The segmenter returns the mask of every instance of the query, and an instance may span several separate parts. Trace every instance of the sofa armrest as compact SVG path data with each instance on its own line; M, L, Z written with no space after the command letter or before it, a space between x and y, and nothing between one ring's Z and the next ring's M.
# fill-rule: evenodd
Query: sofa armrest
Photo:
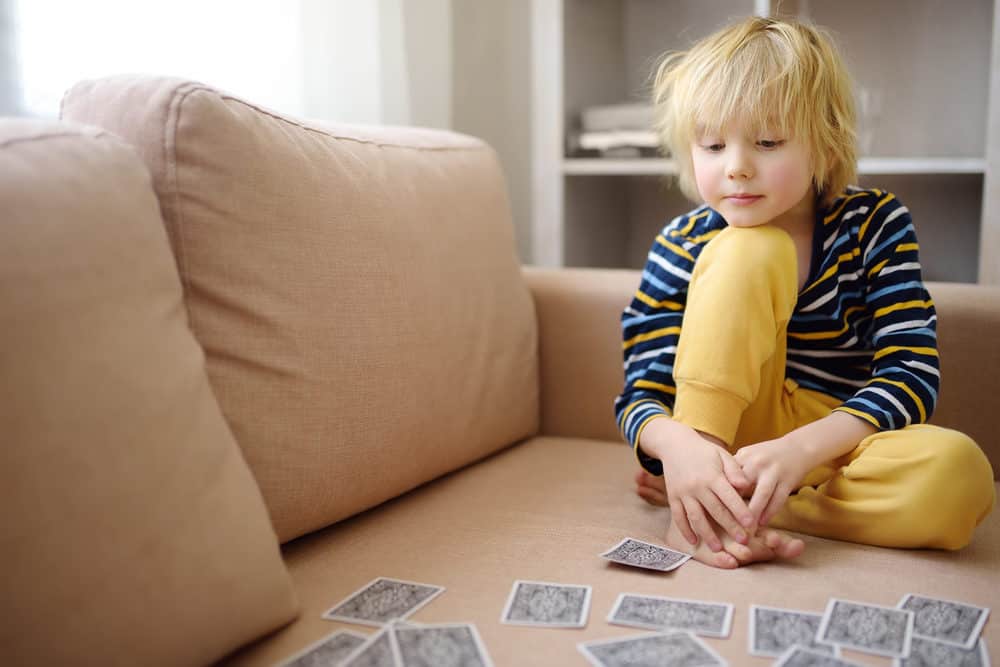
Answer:
M534 298L539 328L541 434L620 441L614 418L613 401L623 383L619 316L640 282L640 271L599 269L546 269L526 267L523 274ZM939 313L938 333L943 377L941 397L931 423L962 431L975 439L988 456L995 471L1000 473L1000 349L1000 288L966 284L927 283Z
M534 298L539 331L540 396L541 404L541 434L546 435L622 441L615 422L613 403L615 396L621 391L623 379L621 347L620 316L640 282L641 272L632 270L590 269L548 269L525 267L524 276Z
M968 284L931 282L926 285L935 302L938 318L938 346L941 359L942 381L938 405L930 421L935 424L962 431L974 439L987 454L996 475L1000 472L1000 373L1000 288Z

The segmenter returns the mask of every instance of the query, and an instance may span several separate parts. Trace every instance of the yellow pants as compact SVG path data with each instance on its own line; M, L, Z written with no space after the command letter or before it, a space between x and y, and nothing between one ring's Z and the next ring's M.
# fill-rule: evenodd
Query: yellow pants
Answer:
M769 226L726 229L708 244L697 261L692 278L674 368L677 392L673 419L726 441L733 453L742 446L776 438L829 414L842 401L823 393L803 388L785 376L787 326L797 300L797 264L795 246L785 231ZM970 542L974 528L991 512L995 499L992 468L975 441L957 431L929 425L911 425L898 430L879 432L863 439L852 452L811 471L769 525L818 536L889 547L959 549Z

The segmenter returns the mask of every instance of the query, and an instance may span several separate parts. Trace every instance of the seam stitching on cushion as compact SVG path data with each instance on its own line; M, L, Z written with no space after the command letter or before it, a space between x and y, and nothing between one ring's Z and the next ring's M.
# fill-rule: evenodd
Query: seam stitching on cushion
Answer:
M191 286L187 269L184 227L180 204L179 189L177 179L177 162L176 153L177 133L181 112L181 106L188 95L197 90L204 89L200 84L179 85L174 91L168 104L168 116L164 126L162 147L163 149L166 187L170 189L170 196L173 201L174 222L176 229L177 247L174 252L183 290L182 300L187 314L189 327L194 331L196 327L189 300L191 293ZM174 139L172 143L168 141L168 135Z
M400 148L430 152L444 152L448 151L463 152L479 152L485 149L482 143L472 146L461 147L455 146L427 147L373 141L338 135L320 128L311 127L282 115L265 109L234 96L224 94L205 86L203 89L218 94L223 99L241 104L258 112L307 131L340 140L381 147Z
M82 132L64 131L51 133L39 134L28 136L14 137L4 141L0 142L0 149L4 149L17 144L34 142L57 138L76 138L87 139L114 138L114 135L106 131L100 130L92 133Z

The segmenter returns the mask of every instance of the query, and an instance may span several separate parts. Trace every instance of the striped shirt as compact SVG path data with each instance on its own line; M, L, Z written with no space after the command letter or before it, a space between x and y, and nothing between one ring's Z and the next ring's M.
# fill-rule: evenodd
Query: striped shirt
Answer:
M835 410L847 412L885 431L927 421L935 406L940 381L934 304L922 281L915 230L907 208L892 193L850 187L826 209L817 211L809 278L800 293L787 330L786 376L801 386L831 395L844 402ZM635 440L642 426L652 417L671 414L676 390L672 372L691 273L701 251L728 224L716 211L704 205L669 222L652 245L638 291L622 315L625 387L614 403L620 433L650 472L660 473L659 462L644 455Z

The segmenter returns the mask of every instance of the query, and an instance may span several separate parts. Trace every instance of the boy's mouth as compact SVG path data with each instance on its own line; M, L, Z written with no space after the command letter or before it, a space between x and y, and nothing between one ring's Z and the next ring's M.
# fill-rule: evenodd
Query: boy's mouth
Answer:
M755 195L747 193L737 193L725 197L726 200L738 205L748 205L753 203L762 198L762 195Z

